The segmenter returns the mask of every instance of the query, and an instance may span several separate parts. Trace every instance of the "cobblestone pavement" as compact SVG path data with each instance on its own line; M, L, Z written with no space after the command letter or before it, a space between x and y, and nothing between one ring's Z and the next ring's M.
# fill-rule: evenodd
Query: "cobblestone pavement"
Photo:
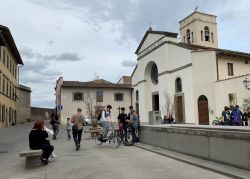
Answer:
M158 179L162 178L177 179L224 179L228 177L203 169L187 164L135 147L129 147L121 145L118 149L113 149L106 143L100 146L96 146L94 140L90 138L90 134L83 134L83 139L80 151L76 151L72 140L68 141L66 138L66 133L61 125L58 139L51 142L55 147L55 153L59 156L47 165L38 167L33 169L25 169L25 159L18 156L21 151L28 147L28 135L33 124L31 123L27 123L4 129L0 129L0 179L24 179L28 178L37 179L43 178L50 179L64 178L71 179L92 178L103 179L107 178L114 179L118 178L123 179L134 179L141 178L145 179L150 178Z

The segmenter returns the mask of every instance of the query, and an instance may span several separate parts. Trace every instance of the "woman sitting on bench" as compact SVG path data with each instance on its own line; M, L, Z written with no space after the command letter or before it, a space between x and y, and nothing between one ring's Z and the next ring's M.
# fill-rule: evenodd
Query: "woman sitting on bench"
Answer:
M41 149L43 150L43 153L40 159L41 159L42 163L46 165L47 163L48 165L48 159L54 149L55 148L51 145L50 144L48 137L48 133L44 130L44 122L42 118L38 118L40 119L37 119L29 135L29 143L30 149L36 150Z

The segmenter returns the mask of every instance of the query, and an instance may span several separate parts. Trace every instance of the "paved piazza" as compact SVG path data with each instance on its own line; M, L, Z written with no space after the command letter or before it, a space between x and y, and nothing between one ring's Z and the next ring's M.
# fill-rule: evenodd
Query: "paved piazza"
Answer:
M106 178L135 179L140 178L144 179L149 178L159 179L157 178L182 179L224 179L228 177L184 163L135 147L128 147L121 145L118 149L114 149L105 144L99 147L95 145L94 140L90 138L89 134L84 134L82 144L82 148L76 152L72 141L66 140L66 134L62 126L57 140L51 142L55 147L55 152L58 157L47 165L32 169L25 170L25 159L19 157L19 152L28 147L28 135L33 123L28 123L15 126L10 128L0 129L0 179L8 179L6 178L14 179L38 179L43 178L50 179L65 178L69 179L92 178L102 179Z

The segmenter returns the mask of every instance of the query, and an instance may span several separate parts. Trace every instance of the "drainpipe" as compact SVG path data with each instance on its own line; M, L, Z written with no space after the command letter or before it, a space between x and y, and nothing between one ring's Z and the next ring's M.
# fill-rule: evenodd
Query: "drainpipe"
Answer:
M133 90L135 89L132 88L130 93L131 93L131 106L133 106L133 99L132 98L133 98L132 94L133 96Z
M219 79L219 72L218 65L218 61L220 57L219 56L217 52L216 57L216 63L217 77L217 82Z

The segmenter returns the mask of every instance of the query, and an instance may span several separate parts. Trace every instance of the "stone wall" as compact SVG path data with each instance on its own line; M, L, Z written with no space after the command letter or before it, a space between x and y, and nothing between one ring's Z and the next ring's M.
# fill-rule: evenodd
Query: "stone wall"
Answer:
M203 126L167 125L163 125L153 126L145 125L141 127L140 139L142 143L144 143L164 148L178 152L225 164L244 169L250 170L250 128L244 127L217 126Z
M54 109L48 108L31 107L31 120L34 121L38 118L37 117L41 116L45 118L43 119L46 119L46 116L45 115L47 111L49 114L50 116L51 114L52 113Z

